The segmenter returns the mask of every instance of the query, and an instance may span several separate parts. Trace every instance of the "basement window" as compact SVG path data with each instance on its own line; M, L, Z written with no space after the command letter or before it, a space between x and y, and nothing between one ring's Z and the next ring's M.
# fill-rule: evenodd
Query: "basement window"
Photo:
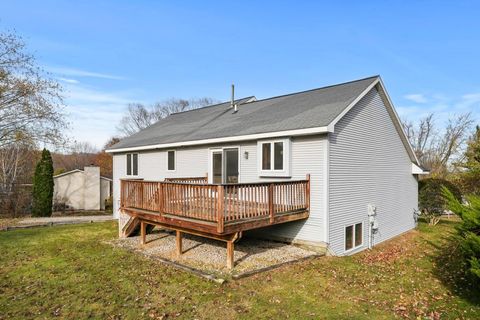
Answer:
M137 176L138 174L138 154L136 153L130 153L126 155L126 172L127 176Z
M258 162L259 176L290 177L290 166L289 162L290 154L290 139L278 139L280 140L259 141L257 151L258 149Z
M171 150L167 151L167 170L170 171L175 171L176 169L176 154L175 150Z
M363 242L363 223L356 223L358 224L350 225L345 227L345 251L347 251L352 250L361 246L362 246Z

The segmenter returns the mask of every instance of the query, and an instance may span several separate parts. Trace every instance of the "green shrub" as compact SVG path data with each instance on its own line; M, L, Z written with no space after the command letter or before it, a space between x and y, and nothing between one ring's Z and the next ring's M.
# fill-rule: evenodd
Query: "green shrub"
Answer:
M109 198L105 199L105 211L111 212L113 209L113 198L111 195Z
M54 187L53 174L53 164L51 154L47 149L43 149L41 160L37 164L35 170L33 182L33 198L32 215L35 216L42 217L51 216L52 212L52 204Z
M433 178L428 178L419 181L419 208L422 212L427 211L431 214L437 215L441 215L448 207L447 201L443 195L442 187L446 187L453 195L457 200L461 201L462 196L460 190L452 183L448 181L443 179Z
M480 280L480 196L470 195L466 197L466 203L462 203L451 191L446 188L443 188L443 194L448 204L449 209L456 214L462 219L462 224L458 228L458 232L460 240L460 246L468 263L470 273L478 280Z

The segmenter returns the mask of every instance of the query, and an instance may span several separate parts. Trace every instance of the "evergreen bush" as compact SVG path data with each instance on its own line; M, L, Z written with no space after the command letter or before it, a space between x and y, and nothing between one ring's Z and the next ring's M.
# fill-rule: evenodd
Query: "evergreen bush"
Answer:
M53 174L53 163L51 155L47 149L43 149L41 159L36 166L33 181L33 196L32 215L38 217L49 217L52 213L52 204L54 187Z

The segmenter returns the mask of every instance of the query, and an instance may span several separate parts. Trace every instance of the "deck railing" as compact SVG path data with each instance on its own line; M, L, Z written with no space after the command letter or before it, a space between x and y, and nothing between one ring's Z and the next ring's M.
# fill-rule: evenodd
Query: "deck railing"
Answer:
M167 182L182 183L204 184L206 184L208 183L208 179L205 175L205 177L195 177L177 178L165 178L166 183Z
M172 180L160 182L137 180L121 180L121 207L126 208L152 211L161 215L170 215L183 218L194 219L195 221L212 222L216 223L218 233L223 232L224 225L258 219L269 219L271 223L279 215L309 210L310 202L310 179L290 181L232 184L223 184L217 185L197 182L199 178L191 178L190 182L173 182Z

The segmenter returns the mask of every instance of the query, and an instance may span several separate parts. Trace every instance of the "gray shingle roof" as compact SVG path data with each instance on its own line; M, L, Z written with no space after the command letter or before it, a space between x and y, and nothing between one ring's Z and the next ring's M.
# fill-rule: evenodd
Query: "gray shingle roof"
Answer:
M189 111L174 114L133 135L122 140L110 148L111 150L160 144L210 139L271 132L327 126L357 97L376 80L378 76L368 78L321 88L246 103L251 97L237 100L238 112L233 113L229 102L219 104Z

